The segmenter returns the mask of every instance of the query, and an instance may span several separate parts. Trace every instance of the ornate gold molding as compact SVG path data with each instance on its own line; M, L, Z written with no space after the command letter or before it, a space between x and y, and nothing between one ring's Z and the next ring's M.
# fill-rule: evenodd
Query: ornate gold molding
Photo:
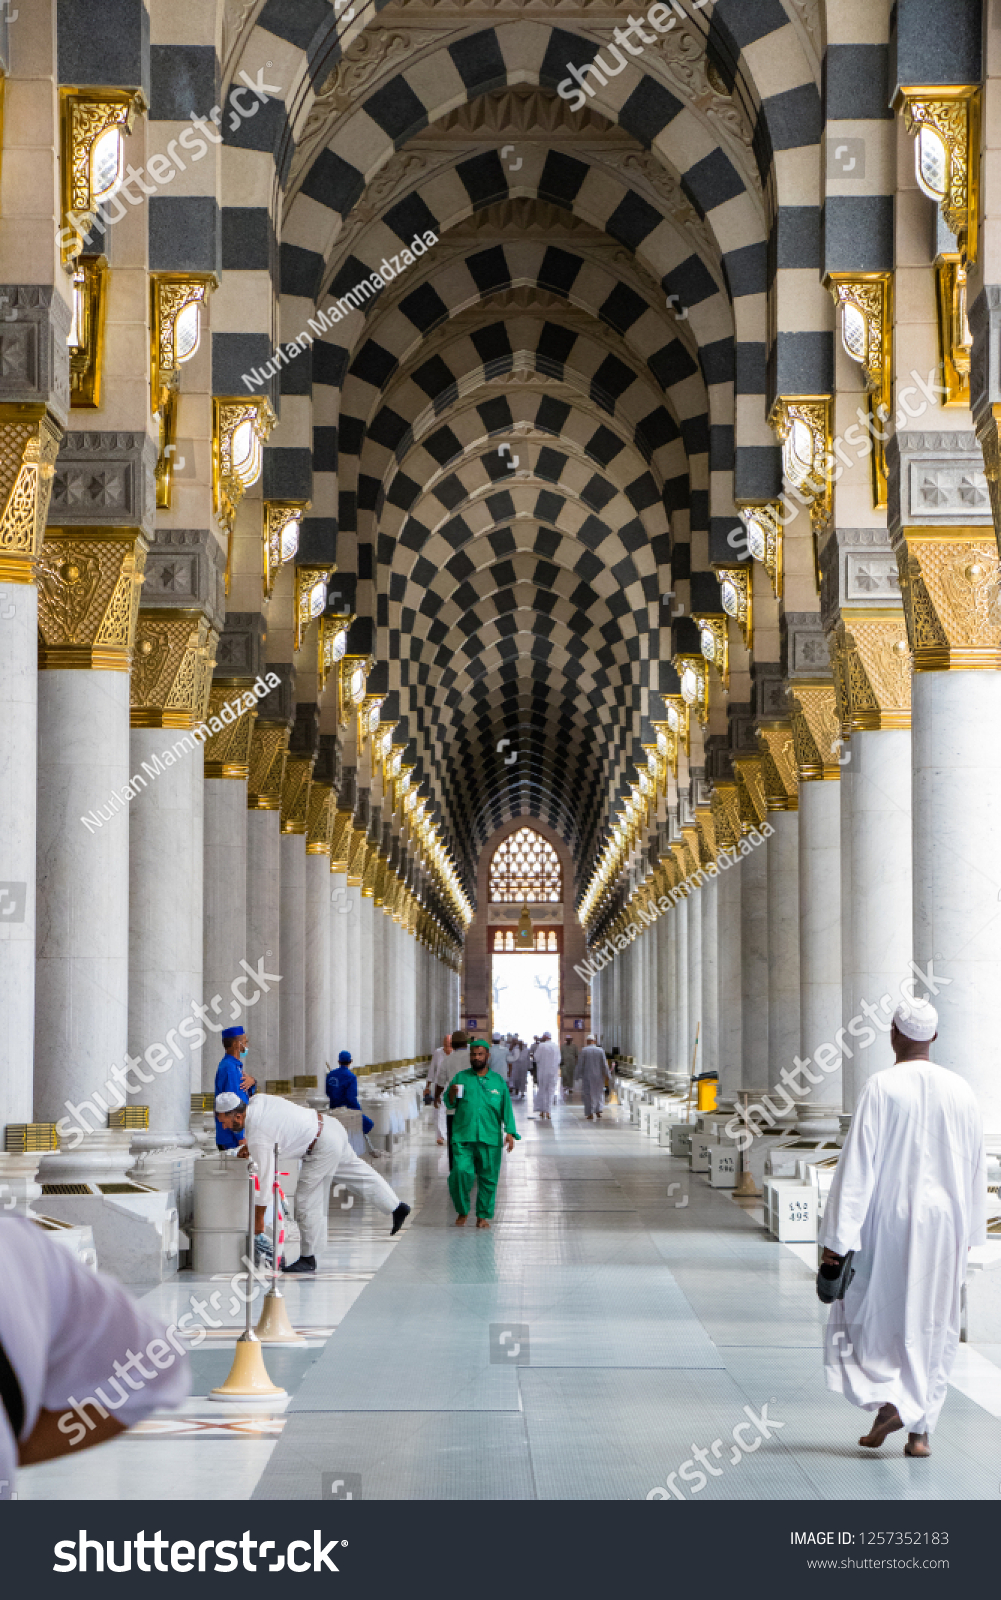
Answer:
M746 530L749 553L765 567L775 598L780 601L783 597L784 575L783 526L780 520L781 507L776 503L769 502L760 505L739 507L739 514ZM751 573L745 568L748 594L748 633L750 635ZM750 649L752 640L745 634L745 641Z
M202 611L150 607L139 612L130 686L130 720L133 727L170 728L191 728L201 721L206 709L207 683L214 661L213 654L217 637Z
M102 88L87 89L61 88L60 92L62 153L61 170L64 227L59 235L63 265L71 263L80 253L98 215L99 204L112 197L122 183L124 136L132 131L135 117L147 108L142 90ZM110 160L95 160L98 144Z
M737 623L746 648L750 651L753 647L753 589L751 579L751 568L747 566L715 567L720 584L722 603L726 614ZM778 582L781 588L781 572ZM781 541L778 549L781 554ZM781 528L778 534L781 540Z
M713 791L709 802L712 809L713 821L716 832L716 845L717 851L725 849L735 850L740 842L740 796L737 784L724 781L713 785Z
M330 855L335 813L332 785L314 781L310 786L306 826L306 854Z
M886 423L892 412L893 354L893 272L869 272L865 273L829 273L827 283L840 314L842 344L847 356L862 367L871 418L880 426L873 429L872 475L873 503L877 509L887 505L887 475L885 441L878 436L887 432Z
M842 731L847 736L856 731L909 728L911 711L911 656L902 613L869 611L863 614L844 612L829 640Z
M311 622L320 618L326 605L327 587L330 577L337 570L334 563L296 565L295 573L294 611L293 616L294 638L293 648L296 654L301 649L303 637Z
M977 436L981 446L985 473L989 489L996 540L1001 549L1001 404L993 403L975 419Z
M312 504L307 500L272 500L263 502L262 569L262 587L264 599L271 599L277 574L281 567L294 560L298 547L303 512Z
M1001 668L1001 570L996 539L986 538L980 528L908 528L904 530L896 552L905 619L916 672Z
M25 584L34 582L36 567L45 532L57 456L63 429L41 404L5 404L0 404L0 571L0 582Z
M338 671L338 722L341 727L347 727L353 714L360 706L365 696L365 688L368 676L374 665L374 658L370 656L350 655L344 654L340 661Z
M761 755L761 773L768 811L798 811L798 778L792 726L788 722L760 725L756 731Z
M253 727L250 752L250 768L248 778L248 809L280 811L281 807L283 781L289 735L287 724L262 720L258 718Z
M315 757L287 753L281 786L280 831L282 835L305 835L307 828L309 801Z
M260 476L263 458L263 446L276 422L275 414L266 396L251 397L217 397L213 399L213 493L215 514L227 537L226 593L229 589L233 540L237 510L246 491Z
M331 872L346 872L352 847L353 839L352 818L353 814L351 810L334 809L332 813L331 832Z
M79 255L72 264L72 286L73 320L69 338L71 403L72 409L96 409L100 406L104 359L104 334L106 318L108 263L104 254Z
M913 86L898 89L894 107L902 107L906 131L916 137L915 162L918 183L923 192L938 204L944 221L969 265L975 265L977 257L980 198L981 90L979 85Z
M707 615L693 612L693 620L700 629L702 652L704 659L716 667L724 690L729 690L729 649L728 622L726 616Z
M761 826L766 819L768 807L762 771L762 756L734 756L733 763L736 780L740 832L742 836Z
M777 396L768 419L783 447L783 466L785 477L803 503L809 507L815 538L827 527L832 514L833 496L831 476L832 446L832 398L827 395Z
M207 723L214 717L222 729L207 739L204 746L206 779L249 780L252 738L257 715L256 708L232 712L227 720L220 715L224 707L231 707L253 688L253 680L248 677L216 678L210 684L207 709L205 716Z
M716 820L713 809L711 805L693 808L699 836L701 865L707 866L715 862L718 854Z
M942 369L942 382L946 393L942 405L970 407L970 377L972 350L972 335L969 327L967 293L968 285L966 265L960 253L951 251L938 254L935 265L936 301L938 317L940 362Z
M369 846L366 828L353 829L352 849L347 868L347 879L349 886L361 888L363 884Z
M840 780L841 768L838 758L841 730L834 684L825 682L814 684L797 681L790 687L791 722L799 782Z
M681 697L689 711L694 710L701 726L706 726L709 716L709 686L708 663L703 655L677 654L673 659L681 684ZM686 754L689 747L686 741Z
M324 614L319 621L317 645L318 649L317 671L319 681L318 692L322 693L329 674L342 660L346 652L349 628L355 619L354 614L344 613L335 615Z
M130 671L147 548L142 530L134 527L49 529L38 562L39 616L39 669L98 669Z

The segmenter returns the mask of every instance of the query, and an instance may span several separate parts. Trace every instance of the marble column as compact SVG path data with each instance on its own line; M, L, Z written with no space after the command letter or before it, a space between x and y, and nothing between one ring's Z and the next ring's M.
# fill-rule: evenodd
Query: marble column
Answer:
M306 1001L305 978L306 905L306 841L313 770L318 752L318 706L313 701L297 703L282 783L280 817L280 943L282 967L281 1000L279 1026L280 1078L291 1079L316 1069L306 1066Z
M341 785L332 802L331 847L328 891L330 906L331 995L330 1018L332 1066L341 1050L350 1048L350 1008L348 987L351 904L347 884L347 864L351 846L353 795L349 805L343 775Z
M246 1023L252 1041L248 1057L248 1068L260 1086L282 1075L279 1028L284 972L280 938L280 898L281 858L280 809L292 709L291 667L270 665L269 670L280 674L282 684L261 702L252 737L248 786L246 939L248 963L256 968L263 958L265 970L281 974L283 982L268 985L268 992L261 994Z
M689 1009L689 938L688 934L689 918L689 898L681 898L671 914L675 921L674 955L675 959L675 1006L677 1021L675 1040L676 1057L674 1070L690 1079L694 1028L690 1026Z
M719 878L708 878L701 889L701 1001L702 1035L701 1056L705 1070L715 1070L720 1073L721 1084L719 1040L719 943L718 912Z
M47 1156L42 1167L53 1175L70 1161L79 1173L86 1147L100 1171L113 1147L116 1168L127 1164L128 1140L108 1129L108 1111L123 1103L128 1031L129 851L129 680L138 597L148 545L139 528L49 528L39 563L39 687L37 853L38 900L35 1038L35 1119L60 1124L61 1142L79 1153ZM83 1145L74 1131L87 1129ZM139 1067L151 1083L155 1074Z
M305 1074L318 1076L318 1088L322 1088L326 1071L336 1064L336 1052L332 1052L331 1022L332 967L331 926L333 919L330 891L330 856L334 809L333 783L336 738L323 734L310 790L307 820L305 865L305 947L304 955Z
M688 1020L692 1051L698 1035L698 1049L696 1059L696 1074L708 1069L710 1064L706 1059L702 1012L702 968L703 910L702 889L694 889L688 900Z
M768 822L773 831L764 847L756 847L766 856L767 888L769 1084L779 1083L782 1069L793 1070L800 1046L799 831L797 811L769 811Z
M741 1031L741 1088L752 1093L766 1092L771 1085L769 1077L769 975L767 847L751 847L740 868Z

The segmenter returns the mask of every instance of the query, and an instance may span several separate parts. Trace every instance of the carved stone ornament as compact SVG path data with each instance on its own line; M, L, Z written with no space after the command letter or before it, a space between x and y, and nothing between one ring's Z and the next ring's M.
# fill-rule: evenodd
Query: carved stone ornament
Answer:
M842 731L848 737L852 732L878 729L909 729L911 713L911 653L901 613L880 617L871 612L863 615L844 613L829 640Z
M733 763L737 781L740 829L741 835L745 835L753 829L761 826L766 819L768 805L762 770L762 760L760 756L742 756L735 758Z
M38 563L39 614L39 669L87 668L130 671L147 545L138 528L58 529L49 527Z
M708 806L696 808L695 815L699 835L701 858L703 866L715 862L718 853L716 820L711 802Z
M331 830L331 872L346 872L353 843L353 829L352 825L353 811L339 808L333 814Z
M62 429L42 405L1 404L0 410L0 581L25 584L33 581L37 559L42 546Z
M761 752L761 771L768 811L794 811L798 809L798 778L792 725L783 723L759 726L757 732L758 741Z
M335 813L333 787L327 783L313 782L310 789L306 825L306 854L330 855Z
M205 713L214 658L215 634L202 611L152 608L140 610L133 659L130 693L131 708L130 719L132 727L190 728L200 723Z
M812 684L797 682L790 688L791 724L799 781L839 780L841 771L838 755L841 739L841 726L838 714L836 690L833 683Z
M213 731L205 746L205 778L243 780L249 779L252 739L257 713L256 707L244 706L245 697L252 687L253 680L244 678L224 678L216 677L211 684L205 720ZM213 722L218 725L219 732L214 730Z
M250 769L248 779L248 809L281 810L282 789L289 734L288 723L262 722L259 716L253 727L250 752Z
M997 670L1001 665L1001 572L996 539L985 540L978 530L908 529L896 550L904 610L915 671L967 670L976 669Z
M306 834L309 799L313 765L316 758L312 755L296 755L289 754L286 758L281 790L281 819L280 830L282 834Z

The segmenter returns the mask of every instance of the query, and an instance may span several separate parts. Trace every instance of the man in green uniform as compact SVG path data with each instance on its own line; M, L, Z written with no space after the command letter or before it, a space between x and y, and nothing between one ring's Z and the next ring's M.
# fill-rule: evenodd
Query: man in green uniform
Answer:
M449 1192L457 1212L456 1226L463 1226L467 1219L473 1182L477 1184L477 1228L488 1228L493 1215L503 1147L511 1152L518 1137L508 1087L503 1077L488 1068L489 1045L479 1038L469 1045L470 1069L456 1073L446 1092L446 1102L455 1108L452 1133L452 1169L448 1180Z

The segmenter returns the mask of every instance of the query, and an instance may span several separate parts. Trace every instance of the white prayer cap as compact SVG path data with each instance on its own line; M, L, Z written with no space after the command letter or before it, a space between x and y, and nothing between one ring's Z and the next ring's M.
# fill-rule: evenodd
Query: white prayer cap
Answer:
M546 1030L542 1036L543 1040L551 1039L551 1034L549 1030Z
M938 1023L938 1013L928 1000L916 998L912 1000L902 1000L894 1011L893 1020L899 1032L915 1042L927 1042L932 1040L937 1033Z
M501 1038L500 1032L495 1031L492 1035L492 1042L499 1042Z
M591 1043L596 1042L596 1038L594 1034L588 1034L586 1043Z
M217 1114L227 1114L238 1109L244 1104L239 1095L230 1091L218 1095L215 1100L215 1110Z

